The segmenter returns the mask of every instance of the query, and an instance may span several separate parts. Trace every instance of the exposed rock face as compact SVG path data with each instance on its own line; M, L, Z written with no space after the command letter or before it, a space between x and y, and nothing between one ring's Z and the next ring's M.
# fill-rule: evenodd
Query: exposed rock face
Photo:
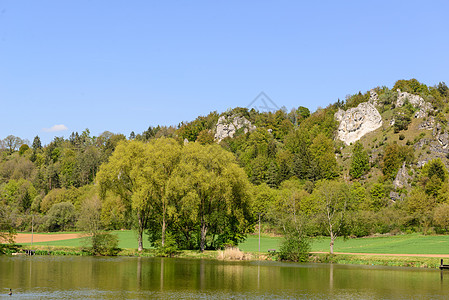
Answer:
M401 168L399 169L394 181L393 182L394 187L397 188L401 188L410 186L409 182L407 181L411 179L411 177L408 173L407 169L404 162Z
M370 95L369 102L370 103L376 106L378 105L378 94L374 91L376 90L371 89L370 91Z
M418 129L423 130L433 130L435 125L435 121L434 117L429 117L429 118L418 126Z
M443 149L446 149L448 147L449 143L449 134L446 132L440 134L438 134L437 139L437 140L441 145Z
M407 99L409 103L415 107L419 108L419 109L415 114L414 118L422 118L427 116L429 111L433 110L433 108L431 104L418 95L411 94L406 92L401 92L400 89L397 89L398 95L396 106L401 107L402 107Z
M366 102L360 104L355 108L348 109L347 111L339 110L334 116L340 123L338 130L337 137L348 145L358 140L363 136L368 133L377 129L382 126L382 120L381 116L375 107L370 102Z
M215 140L220 141L227 137L233 137L237 130L244 127L244 133L250 132L255 130L257 128L249 121L243 117L233 116L226 118L225 116L221 116L218 120L216 125L216 129Z

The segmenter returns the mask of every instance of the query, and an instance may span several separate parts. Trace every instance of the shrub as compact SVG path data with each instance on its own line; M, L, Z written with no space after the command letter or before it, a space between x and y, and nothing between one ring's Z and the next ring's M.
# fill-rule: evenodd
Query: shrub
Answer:
M116 255L121 250L118 247L118 236L114 234L107 232L96 232L89 237L90 244L91 244L88 250L91 254L96 255L101 255L112 256Z
M304 262L308 261L309 253L311 249L309 241L305 235L301 233L296 231L292 231L285 236L280 248L279 257L282 260L298 262Z
M171 257L175 256L178 252L178 246L175 239L170 233L166 233L165 238L165 242L163 246L162 245L162 241L158 239L155 243L156 249L156 255L162 257Z
M404 140L405 139L405 135L404 134L400 134L399 136L399 140Z

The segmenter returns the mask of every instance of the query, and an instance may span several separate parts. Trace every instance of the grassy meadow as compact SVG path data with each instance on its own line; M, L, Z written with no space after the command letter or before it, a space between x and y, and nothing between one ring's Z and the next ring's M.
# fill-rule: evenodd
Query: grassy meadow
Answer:
M369 253L408 254L449 254L449 235L431 235L427 236L419 234L406 234L408 235L386 236L346 239L338 238L335 243L334 252L363 253ZM113 233L118 235L119 239L119 247L123 249L133 249L137 248L137 241L136 234L132 231L114 231ZM49 246L78 247L82 246L84 237L75 239L59 241L32 243L37 246ZM279 250L282 238L262 235L261 240L261 252L267 252L269 248ZM245 241L238 246L242 251L251 252L258 252L258 235L249 235ZM328 252L330 239L326 237L311 239L311 247L313 252ZM144 248L150 248L150 244L146 235L144 238ZM29 243L23 243L23 245L29 245Z

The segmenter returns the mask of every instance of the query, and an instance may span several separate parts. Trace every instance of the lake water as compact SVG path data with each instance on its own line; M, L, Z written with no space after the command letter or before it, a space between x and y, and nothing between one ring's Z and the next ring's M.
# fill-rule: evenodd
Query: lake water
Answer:
M449 297L449 271L403 268L322 264L304 264L269 262L229 262L183 259L119 257L114 258L58 256L28 256L12 257L0 256L0 298L8 298L9 287L13 290L13 299L16 295L22 299L32 298L67 299L124 299L147 298L180 299L243 299L301 299L440 299Z

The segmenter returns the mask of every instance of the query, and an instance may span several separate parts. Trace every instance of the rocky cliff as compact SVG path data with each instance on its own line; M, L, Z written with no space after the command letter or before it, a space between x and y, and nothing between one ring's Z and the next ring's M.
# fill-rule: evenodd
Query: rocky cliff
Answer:
M340 123L337 134L337 138L343 141L348 145L358 140L363 136L368 133L377 129L382 126L382 118L378 111L371 102L360 103L356 108L351 108L346 111L340 109L335 115L336 120Z
M230 117L222 116L218 120L216 126L215 141L219 142L227 137L233 137L237 130L243 128L244 133L251 132L257 128L248 120L245 117L233 116Z
M401 92L401 90L397 88L398 96L396 104L397 107L401 107L404 105L405 101L407 101L412 105L418 109L413 117L417 118L422 118L427 117L429 112L433 109L432 105L428 102L426 102L423 98L418 95L411 94L406 92Z

